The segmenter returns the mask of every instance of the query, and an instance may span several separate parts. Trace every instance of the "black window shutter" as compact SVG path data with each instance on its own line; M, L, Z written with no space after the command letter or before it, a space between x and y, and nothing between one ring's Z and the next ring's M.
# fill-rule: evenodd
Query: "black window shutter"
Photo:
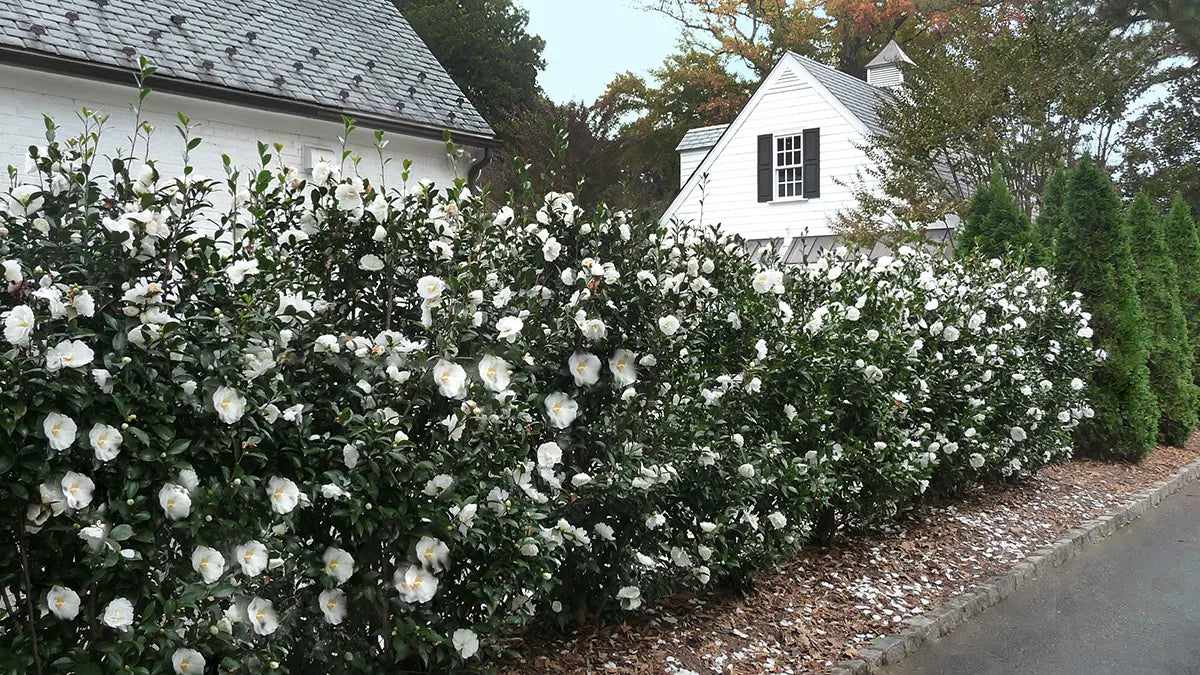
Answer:
M815 198L820 197L820 136L819 129L805 129L803 133L803 198Z
M772 202L774 192L773 169L773 134L758 135L757 165L758 175L757 190L759 202Z

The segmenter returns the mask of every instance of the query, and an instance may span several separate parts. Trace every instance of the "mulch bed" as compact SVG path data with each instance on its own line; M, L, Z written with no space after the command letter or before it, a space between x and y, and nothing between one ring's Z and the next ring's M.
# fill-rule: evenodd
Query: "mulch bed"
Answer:
M503 673L611 672L616 673L813 673L849 657L873 638L900 630L898 623L960 593L983 578L1006 569L1035 550L1060 538L1066 531L1127 502L1127 496L1172 476L1176 470L1200 457L1200 434L1184 449L1161 447L1137 466L1075 459L1013 484L980 489L952 502L930 506L909 515L888 530L828 547L802 550L775 570L759 574L756 593L746 599L720 590L701 595L687 594L666 598L618 626L592 626L566 635L528 634L513 646L521 654L503 666Z

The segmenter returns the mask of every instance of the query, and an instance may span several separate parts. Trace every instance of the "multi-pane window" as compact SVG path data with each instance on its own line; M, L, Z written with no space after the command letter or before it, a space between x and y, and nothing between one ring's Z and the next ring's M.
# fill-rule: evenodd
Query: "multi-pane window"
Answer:
M787 136L777 136L775 158L776 194L777 198L795 197L803 195L803 182L802 178L803 166L803 143L801 134Z

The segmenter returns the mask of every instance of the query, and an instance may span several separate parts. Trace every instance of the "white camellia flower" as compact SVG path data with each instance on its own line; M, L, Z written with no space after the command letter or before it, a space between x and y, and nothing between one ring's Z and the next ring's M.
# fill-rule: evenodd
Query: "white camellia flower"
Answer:
M768 515L768 521L777 529L781 529L785 527L787 523L786 517L781 512L777 511Z
M551 468L562 462L562 450L558 443L554 442L547 442L539 446L537 450L537 459L538 465L542 467Z
M314 342L313 353L338 353L342 350L337 336L328 334L319 336Z
M417 558L423 566L427 567L433 571L438 572L444 569L449 560L449 549L445 543L435 537L424 536L418 542L415 549Z
M175 672L179 675L194 675L203 673L206 665L205 659L201 653L193 649L187 648L179 648L172 654L172 662Z
M437 277L431 276L424 276L417 281L417 291L419 296L426 301L434 301L440 298L444 290L446 285L444 281Z
M505 360L488 354L481 359L478 368L479 374L486 388L495 392L501 392L507 390L511 382L512 368Z
M5 326L5 341L11 344L19 346L28 346L36 323L34 313L28 305L19 305L4 314Z
M275 513L286 514L294 510L300 502L301 498L300 492L296 484L288 478L273 476L269 479L265 489L270 501L271 508Z
M255 633L259 635L271 635L278 629L278 617L271 601L255 596L247 605L247 616Z
M673 315L668 315L658 319L658 328L665 336L673 336L679 329L681 325L679 319Z
M90 550L94 551L98 551L105 545L110 529L108 526L100 523L81 528L78 536L85 542Z
M95 310L95 304L94 299L89 292L85 290L74 295L71 300L70 308L76 316L90 317L94 316Z
M1027 439L1027 433L1021 426L1012 426L1009 433L1011 439L1016 442L1020 442Z
M642 603L639 588L634 586L626 586L619 589L616 596L620 601L622 608L626 610L634 610L640 607Z
M57 413L49 413L43 423L43 431L52 449L61 452L71 447L75 440L77 431L76 423L70 417Z
M353 211L356 209L361 208L363 204L359 188L353 183L341 183L335 189L334 196L337 201L338 209L342 211Z
M89 441L94 451L96 459L103 462L111 460L118 456L123 438L118 429L114 427L100 423L96 423L89 433Z
M227 386L221 386L216 389L212 396L213 406L220 420L225 423L231 425L239 421L245 412L246 402L242 395L236 390Z
M754 477L755 473L755 469L753 465L749 463L746 463L739 466L737 470L740 475L745 478L750 478Z
M472 631L468 629L458 629L453 632L451 642L453 646L458 652L461 658L468 659L472 657L477 653L479 646L478 636Z
M63 368L84 368L94 360L94 351L80 340L66 340L51 348L46 351L46 368L49 373L57 372Z
M324 572L332 577L339 586L350 578L354 571L354 559L347 551L334 547L328 547L323 554Z
M89 477L72 471L67 471L61 480L61 486L67 506L73 509L79 509L86 508L92 501L95 484Z
M636 366L636 354L626 349L617 349L610 358L608 362L609 368L613 376L614 386L625 387L635 384L638 377Z
M972 453L969 459L970 465L973 468L978 469L984 466L986 460L981 453Z
M234 551L234 558L241 568L243 574L250 577L258 576L267 569L269 562L269 553L265 545L258 541L252 540L236 547Z
M783 293L784 276L783 272L775 270L762 270L753 277L752 285L755 291L761 294L772 292Z
M393 577L393 585L400 594L401 600L408 603L420 604L428 602L434 597L437 591L438 581L434 575L426 570L420 565L409 565L398 568Z
M190 494L186 488L173 483L167 483L160 489L159 496L160 505L169 519L174 520L185 518L189 515L192 503Z
M556 392L547 396L545 400L545 408L552 427L563 429L571 425L578 415L578 404L566 394L560 392Z
M80 606L80 598L74 590L63 586L53 586L47 596L47 607L57 618L65 620L73 620L78 614Z
M601 319L587 319L585 315L582 317L577 317L576 321L579 328L584 337L591 341L596 341L604 339L607 335L607 327Z
M323 590L318 596L319 607L327 623L334 625L340 624L345 618L347 614L346 600L345 593L339 588Z
M1079 378L1073 378L1070 383L1070 388L1074 391L1079 391L1084 389L1085 385L1084 381Z
M554 238L550 236L544 243L542 247L543 257L546 262L552 262L558 259L562 250L562 244Z
M432 375L440 393L447 398L456 399L466 398L468 388L467 383L467 376L465 370L457 364L440 358L433 367Z
M497 227L504 227L512 223L516 215L510 206L503 206L498 210L492 224Z
M191 560L193 569L201 575L204 583L211 584L216 582L224 572L225 562L223 555L216 550L206 546L198 546L193 553Z
M510 343L515 343L519 336L523 328L524 324L523 320L516 316L507 316L500 319L496 322L497 339L504 340Z
M255 275L259 273L259 264L257 260L240 260L233 263L224 271L232 284L236 286L242 283L247 276Z
M384 267L384 261L374 254L366 254L360 258L358 265L362 270L374 272L382 270Z
M127 598L119 597L110 602L105 608L102 615L102 619L103 623L111 628L123 631L129 629L132 625L135 618L133 605Z
M568 360L569 369L577 386L589 386L598 382L601 365L600 359L591 353L575 352Z
M4 274L4 280L14 286L22 282L24 277L19 260L9 259L2 262Z

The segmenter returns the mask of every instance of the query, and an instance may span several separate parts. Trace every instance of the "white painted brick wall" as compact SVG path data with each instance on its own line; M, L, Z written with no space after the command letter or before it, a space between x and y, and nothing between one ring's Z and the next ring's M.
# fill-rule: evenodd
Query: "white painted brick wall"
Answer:
M147 97L142 117L157 128L151 137L151 154L162 175L173 175L182 169L183 141L174 128L178 123L176 111L183 111L197 127L195 134L204 140L192 154L191 162L199 174L222 181L225 175L220 155L229 154L235 166L258 168L257 141L284 143L283 159L288 165L299 166L305 145L340 152L341 124L156 92ZM76 114L84 106L111 116L101 139L101 153L127 152L135 121L131 106L138 96L132 82L124 86L0 65L0 168L11 164L21 170L29 145L46 146L43 114L50 115L61 128L59 140L78 134L83 127ZM440 141L390 134L384 158L391 158L385 173L388 187L400 187L403 158L414 160L410 181L427 178L445 186L456 175ZM363 157L358 169L361 176L377 179L381 172L372 130L362 128L350 137L349 149ZM473 157L460 158L456 171L465 178Z

